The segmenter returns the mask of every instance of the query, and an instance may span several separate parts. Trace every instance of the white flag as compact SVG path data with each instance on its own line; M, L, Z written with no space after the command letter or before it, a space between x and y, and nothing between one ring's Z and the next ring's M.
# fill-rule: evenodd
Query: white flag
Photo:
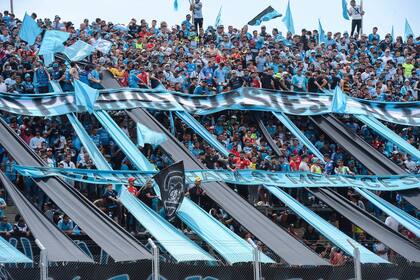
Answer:
M109 41L101 38L99 38L94 45L95 49L105 54L108 54L112 46L112 42Z

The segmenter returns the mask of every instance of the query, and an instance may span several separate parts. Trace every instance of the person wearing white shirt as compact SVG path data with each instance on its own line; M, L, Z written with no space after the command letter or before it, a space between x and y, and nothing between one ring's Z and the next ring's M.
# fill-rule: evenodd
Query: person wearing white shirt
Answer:
M373 252L379 256L380 257L388 261L388 247L384 244L378 240L373 244Z
M46 141L45 140L44 138L40 136L40 131L36 131L36 133L35 137L31 138L30 143L29 143L31 148L35 150L36 149L38 149L42 147L42 143Z
M399 232L399 225L400 225L398 221L397 220L390 216L388 216L385 221L385 223L388 227L397 232Z
M357 28L357 33L360 34L360 31L362 27L362 17L365 13L362 9L360 5L356 5L356 1L355 0L351 0L350 3L350 7L348 10L348 12L352 19L351 32L350 36L352 37L354 34L354 32Z
M5 82L4 83L4 78L1 74L0 76L0 92L7 92L7 86Z

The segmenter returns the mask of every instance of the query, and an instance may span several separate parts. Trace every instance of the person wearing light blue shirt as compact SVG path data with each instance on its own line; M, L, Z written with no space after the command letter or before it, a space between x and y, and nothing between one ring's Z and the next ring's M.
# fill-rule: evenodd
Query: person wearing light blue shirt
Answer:
M192 26L191 20L191 16L192 15L188 14L187 13L186 18L181 24L181 25L185 24L187 29L190 30Z
M3 197L3 191L0 191L0 218L4 216L5 214L5 210L7 206L6 202Z
M217 90L218 93L223 91L224 86L226 83L226 78L227 72L225 68L224 70L224 63L220 63L219 67L214 71L214 77L216 82Z
M298 69L296 74L292 76L292 83L294 91L301 92L306 92L307 90L307 80L306 76L302 74L302 70L300 69Z
M70 234L73 232L74 224L72 220L66 215L64 215L62 219L60 219L57 225L60 230L68 234Z
M368 38L369 42L373 42L375 40L379 42L380 41L380 37L378 33L377 35L378 28L376 27L373 28L373 33L369 34Z

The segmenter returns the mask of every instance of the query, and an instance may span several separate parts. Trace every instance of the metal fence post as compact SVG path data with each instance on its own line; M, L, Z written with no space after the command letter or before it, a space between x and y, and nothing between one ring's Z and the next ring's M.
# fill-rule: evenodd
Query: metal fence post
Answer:
M35 239L35 242L38 247L39 247L40 251L40 264L39 262L40 268L40 279L43 280L47 280L48 278L48 260L47 253L46 249L38 239Z
M360 252L358 247L354 245L350 239L348 239L349 244L353 247L353 254L355 275L355 279L358 280L362 280L361 265L360 256Z
M262 280L261 264L260 259L260 251L258 250L258 246L255 244L251 238L247 238L249 239L247 240L251 245L253 249L253 255L254 259L253 264L254 276L254 280Z
M152 264L152 279L155 280L159 280L160 276L159 265L159 250L151 238L150 239L149 237L148 242L152 248L153 257Z

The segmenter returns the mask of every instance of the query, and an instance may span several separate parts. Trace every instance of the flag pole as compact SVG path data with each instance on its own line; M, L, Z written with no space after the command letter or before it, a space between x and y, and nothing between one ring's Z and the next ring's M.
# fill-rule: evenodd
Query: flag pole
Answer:
M194 0L189 0L190 4L191 16L193 27L194 25L194 9L192 9L193 3ZM196 29L196 31L198 35L198 31Z
M360 10L361 16L361 30L360 34L361 33L360 35L364 34L363 33L363 0L361 0L360 4L360 8L361 12Z
M13 0L10 0L10 9L12 14L14 14Z

